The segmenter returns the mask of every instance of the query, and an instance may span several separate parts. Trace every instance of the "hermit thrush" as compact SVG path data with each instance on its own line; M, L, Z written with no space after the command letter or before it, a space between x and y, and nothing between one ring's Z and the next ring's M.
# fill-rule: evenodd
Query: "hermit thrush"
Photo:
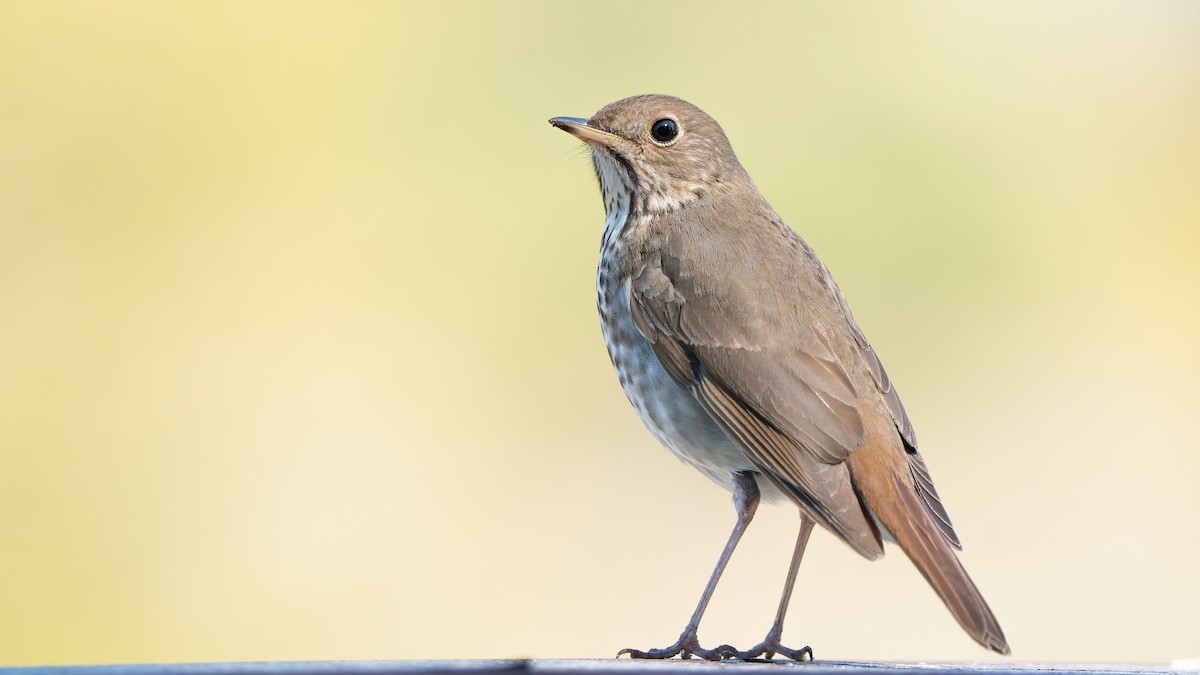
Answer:
M770 657L811 658L811 649L791 650L779 644L785 612L813 523L819 523L869 560L883 555L882 539L897 541L963 627L980 644L1004 655L1010 651L996 618L956 557L959 542L922 458L907 414L881 363L854 320L841 291L815 253L769 206L737 159L720 125L695 106L674 97L646 94L611 103L589 119L556 117L549 122L588 143L607 212L596 286L604 338L623 389L647 427L675 455L733 493L738 519L689 623L674 645L661 649L621 651L639 659L694 655L709 659ZM743 652L726 645L707 650L698 643L697 627L721 574L755 511L761 495L791 500L800 510L800 532L774 624L761 644Z

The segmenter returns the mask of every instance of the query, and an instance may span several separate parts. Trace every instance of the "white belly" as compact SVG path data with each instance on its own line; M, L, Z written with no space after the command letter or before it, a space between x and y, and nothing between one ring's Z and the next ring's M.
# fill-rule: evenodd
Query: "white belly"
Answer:
M633 324L624 287L626 281L615 267L621 232L629 224L632 187L626 183L624 175L605 153L593 154L604 196L606 220L602 243L601 263L597 278L597 299L605 341L622 387L643 422L656 438L679 458L728 490L733 490L733 473L758 471L687 390L676 384L664 370L647 341ZM769 480L757 479L763 497L773 501L783 497Z
M604 294L601 281L598 297L604 335L610 356L624 391L645 425L657 439L683 461L692 466L726 489L733 490L732 474L736 472L757 470L691 394L670 378L654 354L650 345L634 325L622 283L614 284L618 288ZM776 497L776 489L760 478L759 485L765 497Z

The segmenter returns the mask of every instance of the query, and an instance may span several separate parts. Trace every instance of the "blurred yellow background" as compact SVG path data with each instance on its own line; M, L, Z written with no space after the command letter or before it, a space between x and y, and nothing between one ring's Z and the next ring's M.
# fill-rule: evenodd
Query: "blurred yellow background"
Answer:
M664 646L682 629L734 518L728 495L660 449L623 398L603 348L594 306L594 269L604 214L590 165L578 142L545 124L550 115L587 116L609 101L636 93L672 93L696 102L721 122L763 193L829 264L900 389L965 547L964 561L996 611L1019 659L1158 661L1200 654L1200 439L1200 5L1194 2L764 3L741 9L713 3L7 2L0 9L0 664L270 659L610 656L623 647ZM819 531L806 558L784 638L825 658L985 659L898 550L874 564ZM756 643L768 629L797 523L791 508L762 509L700 629L704 642Z

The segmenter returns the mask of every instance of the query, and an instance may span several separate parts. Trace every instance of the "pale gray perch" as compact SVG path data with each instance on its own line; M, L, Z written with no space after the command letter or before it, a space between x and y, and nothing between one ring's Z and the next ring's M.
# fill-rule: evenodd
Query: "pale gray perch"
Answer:
M437 673L494 675L525 672L543 675L665 675L672 672L708 675L719 670L725 675L752 675L793 673L800 675L883 675L890 672L908 675L1031 675L1043 673L1059 675L1124 675L1198 672L1161 664L992 663L850 662L821 660L814 662L796 663L788 661L719 663L698 660L658 662L608 659L512 659L505 660L322 661L302 662L257 662L112 665L0 667L0 675L419 675Z

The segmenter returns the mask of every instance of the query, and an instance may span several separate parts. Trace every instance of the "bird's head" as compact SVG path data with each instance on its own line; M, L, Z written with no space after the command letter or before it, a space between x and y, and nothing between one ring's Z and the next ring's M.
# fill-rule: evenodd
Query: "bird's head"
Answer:
M588 143L609 213L621 205L636 211L651 214L669 212L696 201L712 190L749 182L725 134L717 122L697 107L676 97L661 95L641 95L620 100L605 106L590 118L554 117L548 122Z

